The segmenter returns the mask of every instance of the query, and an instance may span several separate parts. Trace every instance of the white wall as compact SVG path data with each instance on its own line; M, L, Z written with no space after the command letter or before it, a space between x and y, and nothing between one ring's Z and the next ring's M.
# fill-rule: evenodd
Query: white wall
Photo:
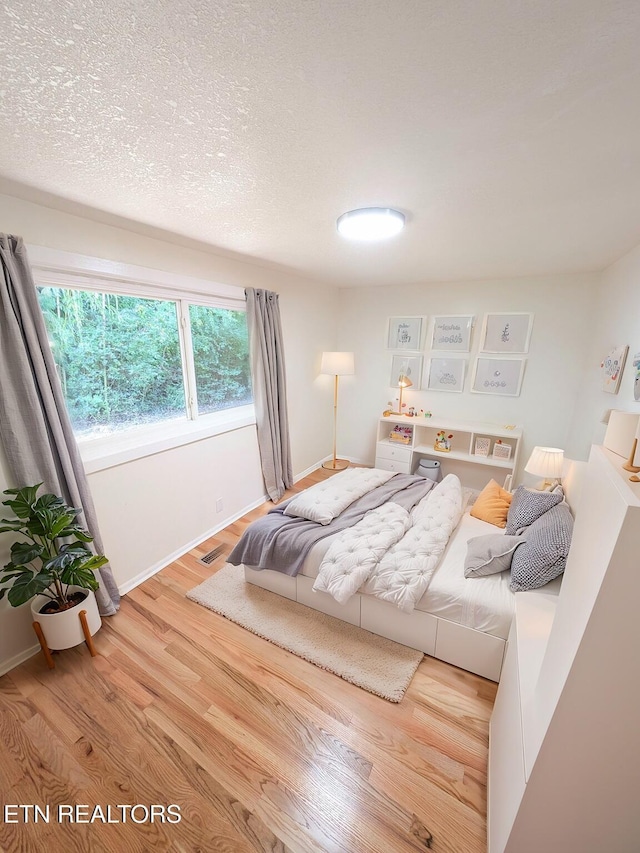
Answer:
M594 443L601 443L606 427L601 422L604 413L610 408L640 412L640 403L634 400L633 390L635 371L632 364L634 354L640 352L640 244L603 272L596 307L596 321L590 330L590 346L588 351L572 427L572 442L582 450ZM603 357L614 347L624 343L630 347L618 394L614 395L601 390L601 378L600 365Z
M386 329L389 316L449 314L475 314L476 320L464 389L462 394L406 390L402 402L432 411L435 416L521 425L524 429L523 465L535 444L564 447L570 457L583 458L569 433L586 356L599 276L583 274L500 281L430 284L416 286L342 290L339 342L340 349L355 350L356 375L343 382L340 403L339 451L343 454L370 463L374 460L376 422L396 393L389 387L391 354L386 348ZM532 312L536 314L520 397L503 397L470 393L471 367L479 349L481 324L484 312Z
M22 236L27 243L123 262L240 286L265 288L279 292L285 344L293 469L297 475L327 456L331 447L331 387L317 377L321 351L334 348L338 291L272 268L172 243L5 195L0 195L0 231ZM185 550L185 546L203 538L212 529L221 526L264 496L254 427L247 427L89 475L89 481L96 506L106 554L110 558L118 584L128 588L133 580ZM12 660L32 643L27 608L9 614L6 602L0 603L0 673L5 661ZM0 557L8 549L6 536L0 538ZM215 499L223 498L223 513L215 513ZM9 479L0 459L0 481Z

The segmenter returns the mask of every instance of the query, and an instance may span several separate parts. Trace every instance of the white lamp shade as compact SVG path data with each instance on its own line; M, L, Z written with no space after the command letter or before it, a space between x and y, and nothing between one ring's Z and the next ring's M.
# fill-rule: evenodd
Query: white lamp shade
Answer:
M321 364L321 373L332 375L351 375L355 373L354 364L354 352L323 352Z
M616 410L612 410L609 417L608 424L603 444L606 448L619 455L627 459L631 452L634 440L640 428L640 414L631 412Z
M557 479L561 478L563 465L564 451L558 448L536 446L533 450L524 470L531 474L549 479Z

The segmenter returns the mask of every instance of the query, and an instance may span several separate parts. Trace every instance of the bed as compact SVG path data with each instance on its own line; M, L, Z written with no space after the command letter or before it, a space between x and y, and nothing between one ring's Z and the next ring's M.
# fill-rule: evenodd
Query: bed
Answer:
M259 568L242 562L246 581L320 611L495 681L499 680L505 648L515 606L515 595L509 588L509 572L471 579L465 578L463 570L468 540L479 535L500 533L500 529L471 515L469 506L464 507L440 555L425 592L416 601L411 612L404 612L395 604L371 594L370 583L363 585L342 604L331 595L314 589L322 563L345 535L345 528L331 534L331 522L317 534L323 536L310 547L295 576L271 568ZM561 581L560 577L543 587L546 593L558 595ZM572 485L575 480L570 471L565 483L569 499L575 503ZM426 505L432 498L426 495L420 505ZM469 493L463 490L463 506ZM354 528L351 524L346 530L351 534Z

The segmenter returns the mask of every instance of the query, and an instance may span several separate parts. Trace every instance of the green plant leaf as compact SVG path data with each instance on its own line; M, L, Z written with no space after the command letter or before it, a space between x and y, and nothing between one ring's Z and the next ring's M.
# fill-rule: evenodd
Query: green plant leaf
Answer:
M3 526L0 529L0 533L7 532L21 532L25 526L23 522L16 520L2 519L0 522Z
M90 569L92 572L109 562L106 556L98 555L92 557L87 561L83 564L83 568Z
M30 572L27 578L26 574L24 579L20 578L16 579L13 584L8 593L8 600L13 607L17 607L25 603L35 596L48 589L53 579L50 575L43 573L33 576Z
M53 521L50 528L50 534L52 538L56 538L60 536L62 531L73 521L74 516L72 514L64 512L66 513L61 514L55 519Z
M36 511L47 508L52 509L56 507L64 507L66 512L72 512L72 509L65 507L64 501L59 497L53 494L47 493L39 497L33 506L33 510ZM74 510L73 512L78 512Z
M99 583L93 572L81 566L70 567L70 568L64 572L62 579L64 583L76 585L86 589L97 590Z
M64 538L74 536L79 540L83 542L92 542L93 538L86 530L78 525L71 525L58 533L59 538Z
M84 543L72 543L61 546L58 554L43 563L43 568L47 570L60 572L71 566L76 564L80 565L84 564L91 555L91 552Z
M43 547L39 544L28 542L16 542L11 547L11 561L16 566L24 566L42 555L44 551Z
M8 591L8 588L5 587L0 589L0 600L2 600L5 596Z
M29 517L36 499L36 494L42 483L31 486L26 486L19 489L11 489L5 490L4 494L15 495L15 500L2 501L4 505L9 506L18 518L25 519Z

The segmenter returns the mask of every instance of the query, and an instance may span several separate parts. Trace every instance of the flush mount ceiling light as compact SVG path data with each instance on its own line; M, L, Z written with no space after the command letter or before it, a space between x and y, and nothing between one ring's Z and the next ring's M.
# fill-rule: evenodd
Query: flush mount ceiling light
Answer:
M398 211L388 208L363 208L344 213L337 219L337 228L339 233L347 239L366 241L375 241L389 238L399 233L404 226L405 216Z

